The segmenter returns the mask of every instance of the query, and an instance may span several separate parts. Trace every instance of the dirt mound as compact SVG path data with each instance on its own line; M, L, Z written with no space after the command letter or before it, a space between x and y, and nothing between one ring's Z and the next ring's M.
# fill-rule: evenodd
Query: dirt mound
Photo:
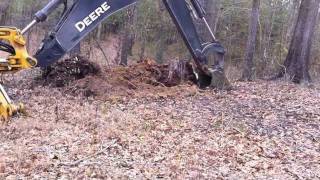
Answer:
M158 86L172 87L177 85L182 84L192 79L193 77L192 71L186 67L187 62L181 61L175 62L171 64L166 64L162 65L158 64L154 61L149 59L141 62L137 64L126 67L120 67L106 70L106 75L110 75L110 78L118 82L129 82L129 88L135 88L135 85L143 84L147 85Z
M143 96L153 94L157 94L164 91L165 88L167 93L171 94L174 87L189 84L191 84L189 79L193 79L191 75L183 74L179 74L180 72L173 70L172 65L160 65L151 60L146 60L140 63L126 67L119 67L111 69L106 69L98 74L89 76L80 80L73 82L70 86L66 87L66 91L73 94L82 94L85 96L94 96L112 98L112 97L135 96Z
M97 74L101 71L100 70L97 65L93 63L82 57L74 57L76 58L67 59L63 61L61 61L47 68L43 71L42 77L38 78L38 83L40 83L43 85L49 85L53 87L64 87L68 85L72 82L76 80L82 79L89 75L93 75Z
M87 97L92 96L105 97L122 96L130 96L139 94L141 95L160 92L165 88L177 86L185 84L190 84L195 78L190 67L186 61L179 61L169 64L160 65L152 60L146 60L136 64L126 67L118 67L110 69L100 69L89 61L83 58L79 58L77 59L68 59L57 64L45 71L40 81L42 85L47 85L53 87L59 87L67 93L75 95L83 95Z

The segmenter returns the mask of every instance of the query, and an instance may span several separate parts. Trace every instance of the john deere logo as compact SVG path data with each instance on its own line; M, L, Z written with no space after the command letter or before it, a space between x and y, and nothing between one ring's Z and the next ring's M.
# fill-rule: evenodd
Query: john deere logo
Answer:
M92 12L81 21L75 24L75 26L79 32L81 32L83 31L95 21L102 15L108 11L111 7L109 6L107 2L105 2L100 6L96 9L96 10Z

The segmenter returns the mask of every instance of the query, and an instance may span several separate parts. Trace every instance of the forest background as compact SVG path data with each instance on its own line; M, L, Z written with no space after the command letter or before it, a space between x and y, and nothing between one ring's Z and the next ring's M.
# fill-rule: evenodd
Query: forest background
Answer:
M237 79L245 74L245 70L249 68L250 72L250 80L258 78L268 78L276 76L283 68L296 27L301 1L297 0L270 0L266 1L254 0L200 0L207 13L208 20L217 37L227 50L226 59L226 74L231 79ZM191 57L183 44L182 40L164 7L161 1L147 0L141 0L135 6L114 15L102 24L74 49L72 53L79 54L105 65L124 65L147 58L155 59L159 63L165 63L174 59L190 59ZM0 24L22 28L31 21L33 14L43 6L48 1L36 0L3 0L0 5ZM49 18L47 22L34 29L28 34L29 48L34 52L38 47L42 36L52 30L61 13L62 9ZM319 50L320 43L319 38L320 30L318 24L312 37L312 47L308 64L313 82L318 80L320 67ZM209 34L199 20L195 20L204 39L210 40ZM254 40L253 46L249 44L250 38ZM250 51L254 53L250 59ZM317 20L318 14L315 14Z

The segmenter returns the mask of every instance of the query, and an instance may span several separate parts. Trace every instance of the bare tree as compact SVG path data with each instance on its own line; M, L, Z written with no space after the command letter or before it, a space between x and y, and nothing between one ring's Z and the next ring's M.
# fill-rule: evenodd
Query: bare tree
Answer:
M290 44L290 40L294 32L294 29L297 21L299 10L300 2L301 4L300 0L296 0L291 3L293 4L289 4L288 11L289 11L288 14L289 14L288 21L290 22L292 22L287 25L288 26L287 28L286 35L285 39L287 44L289 45Z
M120 64L124 66L126 66L128 63L128 55L132 55L132 50L134 43L135 35L133 31L133 26L136 16L136 7L134 6L127 10L125 18L125 22L124 29L122 34L121 45Z
M214 32L216 32L218 23L219 22L220 10L220 6L221 0L206 0L205 7L206 13L207 13L209 25L211 26Z
M258 26L260 11L260 0L253 0L252 3L252 9L250 22L249 31L249 35L247 43L246 53L245 54L244 63L245 63L242 76L242 80L249 81L253 80L253 70L254 64L253 60L255 51L256 43L257 38Z
M284 63L284 65L277 77L280 78L287 74L290 79L291 80L296 83L311 83L311 78L309 72L310 57L310 53L312 45L312 41L319 12L319 6L320 0L302 0L301 3L298 18L295 27L289 50L288 54Z
M262 25L262 27L260 31L261 32L259 40L260 42L260 61L256 74L261 77L264 74L269 61L273 58L272 53L272 47L271 49L272 43L272 38L271 38L275 22L275 15L278 8L281 4L283 2L274 2L270 0L266 2L266 17L264 20L264 25Z
M219 19L219 15L220 11L219 7L221 2L219 1L221 0L199 0L200 3L204 9L206 13L206 17L209 24L213 31L216 32L217 26ZM196 25L198 26L200 35L207 40L211 37L210 33L208 31L206 26L202 22L202 21L195 22L199 23Z
M6 17L6 15L8 8L10 4L10 0L2 0L2 2L0 4L0 25L4 25Z

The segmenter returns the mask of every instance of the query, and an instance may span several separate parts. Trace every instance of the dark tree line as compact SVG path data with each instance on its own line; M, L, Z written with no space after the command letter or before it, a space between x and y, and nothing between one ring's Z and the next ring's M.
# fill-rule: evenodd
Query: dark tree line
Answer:
M309 72L310 66L310 60L312 45L313 40L319 13L319 0L301 0L300 6L297 19L290 23L294 23L293 29L293 33L290 44L288 53L285 60L283 65L281 65L280 72L275 78L280 78L286 76L292 81L296 83L304 83L309 84L311 81L311 77ZM260 0L252 0L252 8L248 39L244 62L243 75L243 80L252 80L254 71L253 72L254 64L253 59L254 53L256 46L259 19L260 7Z
M203 5L207 13L207 18L218 39L227 49L226 61L227 73L235 79L251 80L273 76L277 78L286 77L296 83L309 83L312 76L319 77L320 65L320 32L317 25L318 19L319 0L245 0L241 1L235 0L199 0ZM117 46L119 50L116 62L123 65L149 57L154 58L157 62L162 63L169 59L189 59L188 51L184 46L180 36L162 4L161 0L140 0L137 5L114 15L102 24L84 41L74 49L74 54L87 53L82 49L86 47L95 48L97 42L103 43L109 36L116 36L120 39ZM6 25L22 27L31 19L33 13L47 1L35 0L0 0L0 25ZM32 31L35 34L43 34L51 29L60 15L56 13L45 23ZM204 26L196 22L199 26L201 35L205 38L210 38ZM30 6L31 2L35 6Z

